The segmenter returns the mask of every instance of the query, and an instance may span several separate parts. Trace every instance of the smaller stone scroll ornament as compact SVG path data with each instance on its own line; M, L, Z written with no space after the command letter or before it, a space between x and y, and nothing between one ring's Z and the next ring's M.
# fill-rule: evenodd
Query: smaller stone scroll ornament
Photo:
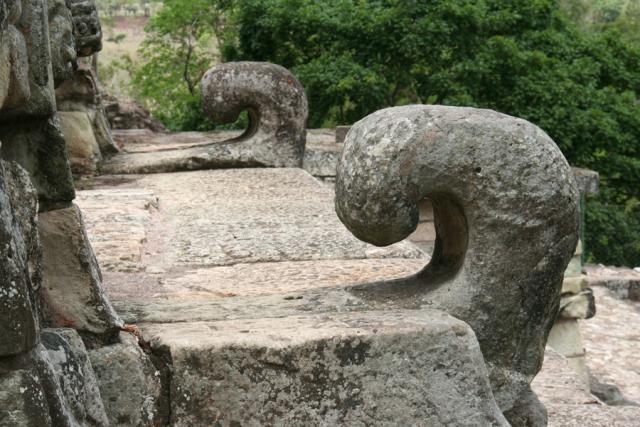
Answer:
M493 391L501 409L506 413L530 394L529 384L541 368L546 340L558 310L563 273L576 247L578 232L578 194L569 165L556 145L542 130L529 122L492 111L468 108L416 105L381 110L356 123L348 133L337 173L335 211L355 237L380 246L392 244L409 236L418 224L418 203L427 196L433 203L437 236L432 260L419 274L405 279L358 286L351 291L376 305L439 308L468 323L476 334L489 370Z
M307 99L302 85L288 70L275 64L256 62L237 62L218 65L207 72L202 80L202 89L204 110L214 121L222 123L233 123L244 109L248 112L249 124L244 134L237 141L246 143L248 149L255 152L254 157L266 165L280 167L300 167L304 154L306 138L306 122L308 114Z
M250 167L301 167L306 143L306 122L308 114L308 106L304 89L298 80L286 69L278 65L261 62L232 62L218 65L209 70L202 79L203 110L216 122L233 123L243 111L247 111L249 120L248 128L240 137L220 142L211 142L184 148L145 153L137 153L115 156L103 165L102 170L107 173L154 173L193 170ZM207 135L202 138L207 142Z

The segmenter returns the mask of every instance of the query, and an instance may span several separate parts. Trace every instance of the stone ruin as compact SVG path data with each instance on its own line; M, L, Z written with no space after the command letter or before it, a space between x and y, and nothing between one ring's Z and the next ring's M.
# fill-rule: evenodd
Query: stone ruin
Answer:
M58 115L65 140L71 167L73 174L84 175L95 173L98 164L105 158L120 151L113 139L95 74L91 67L81 64L74 73L71 79L67 80L56 89L56 99L58 110Z
M244 110L248 113L248 127L243 134L228 141L214 142L158 152L135 153L114 157L102 165L103 172L117 174L155 173L192 170L243 167L301 167L303 158L306 139L306 120L308 112L307 100L302 85L289 71L275 64L247 62L218 65L207 72L202 80L203 109L214 120L221 123L234 123Z
M187 323L172 323L194 313L174 311L167 323L150 324L141 330L122 321L103 290L103 278L77 206L67 148L74 161L74 137L86 148L88 138L93 151L78 153L77 171L94 171L95 162L116 151L109 134L92 72L77 67L77 58L100 50L100 27L93 2L69 0L0 0L0 296L0 426L215 425L485 425L546 426L546 412L529 385L542 366L546 342L560 307L563 276L577 244L579 198L570 167L554 143L542 130L525 121L486 110L432 106L406 106L379 111L357 123L348 133L337 169L335 208L340 220L359 239L382 247L403 240L414 231L419 222L420 202L427 196L432 202L436 235L432 260L419 273L390 280L375 280L370 271L367 282L305 288L285 297L278 293L236 297L226 304L208 304ZM147 153L120 154L103 162L108 173L145 173L238 167L301 167L304 158L307 106L302 86L285 68L263 63L232 63L214 67L203 79L204 110L219 122L234 121L242 110L248 110L248 130L236 139ZM144 301L134 310L125 310L126 317L140 320L158 308L157 301ZM289 171L304 191L317 191L295 168ZM329 220L314 214L317 227L325 227ZM345 256L353 246L330 248ZM265 182L283 174L262 175Z
M148 358L131 338L120 335L122 324L102 290L100 270L86 235L80 211L73 203L75 191L56 104L55 88L74 76L77 56L90 55L100 47L100 30L94 3L86 1L38 0L1 0L0 5L0 54L3 58L0 70L0 135L2 160L0 164L0 300L2 324L0 351L0 426L76 426L80 425L105 426L110 424L103 401L108 407L108 380L99 382L101 370L117 371L119 367L105 368L136 357L138 369L153 369ZM137 425L138 421L131 419L124 424ZM119 383L110 393L119 393ZM137 372L133 368L130 375L134 379Z

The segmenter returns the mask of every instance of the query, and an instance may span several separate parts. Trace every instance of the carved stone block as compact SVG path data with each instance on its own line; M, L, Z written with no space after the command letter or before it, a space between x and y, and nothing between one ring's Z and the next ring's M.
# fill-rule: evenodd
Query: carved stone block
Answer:
M0 338L0 357L20 354L30 351L38 343L39 326L36 293L38 287L40 260L38 236L34 220L37 209L35 194L24 171L20 170L18 166L0 162Z
M98 334L104 334L116 331L122 326L122 322L112 307L102 287L102 275L87 237L80 211L75 205L69 208L54 210L40 214L39 229L43 247L43 294L45 319L56 327L72 327L78 330Z
M0 126L0 138L3 142L0 153L3 159L15 161L28 171L32 181L37 190L40 204L40 210L48 210L52 208L68 206L75 197L75 192L64 139L60 127L59 119L55 116L50 116L43 119L26 120L15 123Z

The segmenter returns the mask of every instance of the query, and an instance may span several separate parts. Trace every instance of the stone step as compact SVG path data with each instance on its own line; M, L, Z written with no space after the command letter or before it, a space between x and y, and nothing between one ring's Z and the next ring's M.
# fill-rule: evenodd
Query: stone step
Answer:
M417 419L429 426L460 425L507 426L493 398L484 361L474 334L466 324L442 312L431 310L394 310L356 313L304 314L289 317L146 325L141 329L157 351L164 352L171 365L172 372L170 385L172 426L247 425L414 425Z

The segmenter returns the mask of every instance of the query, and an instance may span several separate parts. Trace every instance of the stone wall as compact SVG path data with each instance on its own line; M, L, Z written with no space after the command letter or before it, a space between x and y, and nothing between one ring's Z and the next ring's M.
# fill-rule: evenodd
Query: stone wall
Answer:
M73 174L86 174L95 173L98 163L108 156L117 153L119 150L112 137L111 131L103 105L102 96L99 90L96 76L90 66L81 64L72 77L56 89L56 98L58 109L58 113L67 148Z
M101 273L85 232L81 213L73 203L75 193L63 131L73 129L61 123L54 88L79 75L75 71L77 57L90 55L99 48L101 33L93 1L57 0L0 0L0 222L0 391L0 426L34 425L61 426L153 425L157 398L152 387L120 391L131 406L129 416L140 422L122 421L122 410L103 405L103 396L112 397L110 386L114 379L105 367L119 360L114 354L134 351L129 368L152 364L135 341L119 334L123 325L103 291ZM140 370L153 381L153 369ZM105 349L113 349L108 359L104 359ZM62 97L62 104L69 105L68 98ZM141 407L146 402L144 419Z

